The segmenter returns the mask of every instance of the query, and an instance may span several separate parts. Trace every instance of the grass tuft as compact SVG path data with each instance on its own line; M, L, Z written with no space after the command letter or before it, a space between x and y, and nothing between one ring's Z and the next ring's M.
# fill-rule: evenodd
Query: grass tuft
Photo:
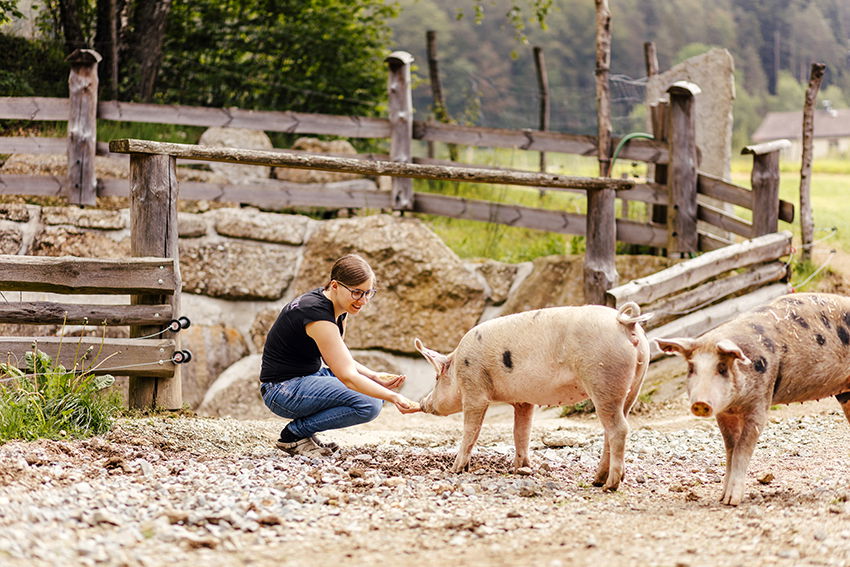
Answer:
M83 438L108 432L122 407L122 401L119 393L103 391L114 383L114 377L107 375L99 376L68 370L37 348L25 354L26 372L9 363L0 363L0 444L15 439L30 441L40 438L58 439Z

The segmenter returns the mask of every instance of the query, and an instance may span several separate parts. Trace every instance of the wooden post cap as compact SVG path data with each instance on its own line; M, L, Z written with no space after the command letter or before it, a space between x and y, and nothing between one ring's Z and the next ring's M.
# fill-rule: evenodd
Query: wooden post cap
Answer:
M96 51L92 49L77 49L66 57L65 61L70 63L73 65L92 65L98 63L102 60L102 56Z
M681 80L673 83L666 91L672 95L688 95L695 96L701 93L701 89L697 84L687 81Z
M391 68L395 69L402 66L411 64L414 60L413 56L409 53L404 51L395 51L385 58L385 62L387 62Z

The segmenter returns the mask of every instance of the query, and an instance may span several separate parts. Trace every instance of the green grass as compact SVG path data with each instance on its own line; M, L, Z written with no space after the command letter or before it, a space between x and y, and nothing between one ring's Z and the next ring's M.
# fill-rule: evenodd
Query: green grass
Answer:
M122 409L122 401L118 392L107 393L102 391L115 382L112 376L96 376L57 364L46 354L37 350L26 352L26 368L25 372L8 363L0 363L0 444L13 439L30 440L41 438L59 439L82 438L103 433L109 430L115 417Z

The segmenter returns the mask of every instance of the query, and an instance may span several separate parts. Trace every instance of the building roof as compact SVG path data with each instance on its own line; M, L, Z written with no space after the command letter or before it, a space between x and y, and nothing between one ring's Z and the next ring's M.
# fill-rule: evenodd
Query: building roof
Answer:
M802 139L802 111L791 111L789 112L769 112L765 117L751 138L758 143L779 139ZM840 109L831 111L819 110L814 111L814 126L813 133L815 138L837 138L850 137L850 109Z

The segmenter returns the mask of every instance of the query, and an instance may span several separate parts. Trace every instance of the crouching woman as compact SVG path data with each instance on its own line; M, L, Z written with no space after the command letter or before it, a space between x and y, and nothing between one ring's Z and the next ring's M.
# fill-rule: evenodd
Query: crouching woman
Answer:
M284 307L269 332L263 349L260 391L266 406L277 415L292 420L281 432L277 447L291 455L326 456L339 448L333 443L323 443L315 436L318 432L361 424L375 419L382 409L383 401L391 402L403 413L419 412L419 405L394 391L403 384L405 377L374 371L355 361L343 340L348 317L358 314L376 293L374 272L361 256L350 254L338 259L333 265L328 283L294 299Z

